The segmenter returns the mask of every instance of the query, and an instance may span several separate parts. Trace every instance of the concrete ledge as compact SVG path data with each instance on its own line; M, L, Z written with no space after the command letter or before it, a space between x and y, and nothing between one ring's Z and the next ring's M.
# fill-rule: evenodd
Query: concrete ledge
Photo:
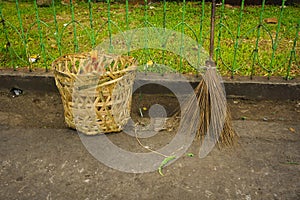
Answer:
M280 77L273 77L269 80L264 77L257 77L252 80L247 77L239 77L232 79L224 76L224 84L228 98L238 98L260 100L260 99L281 100L287 99L294 100L300 100L300 82L296 79L288 81L285 80ZM9 90L13 87L18 87L25 91L54 92L58 92L55 83L53 72L27 72L7 70L0 70L0 90ZM193 88L200 82L200 78L189 76L182 76L180 75L162 76L158 74L148 74L146 77L143 73L138 73L135 84L144 85L138 90L144 93L153 94L159 94L170 93L170 90L159 84L163 82L177 88L183 87L183 81L184 83L189 82ZM157 81L157 85L152 83ZM184 91L184 88L181 90Z
M58 92L57 87L56 89L55 81L53 76L37 76L17 75L6 75L0 74L0 89L10 89L13 87L21 88L22 90L27 91L31 90L35 91L48 92Z

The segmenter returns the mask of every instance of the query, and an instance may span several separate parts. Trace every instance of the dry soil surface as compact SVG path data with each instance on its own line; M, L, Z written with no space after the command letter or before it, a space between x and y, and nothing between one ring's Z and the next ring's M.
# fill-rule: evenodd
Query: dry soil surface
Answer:
M215 149L206 157L201 159L197 156L199 148L199 141L195 140L186 153L194 153L193 157L185 155L163 169L164 177L156 171L141 174L127 173L113 169L100 162L91 155L82 143L77 132L65 127L63 115L63 107L58 93L38 93L26 91L18 97L12 97L9 91L1 90L0 98L0 199L148 199L283 199L300 199L300 101L254 101L238 99L229 99L228 102L233 119L233 125L236 131L240 135L239 144L232 148ZM163 105L170 116L177 104L177 100L172 96L134 95L132 105L132 117L140 123L148 117L147 112L151 105L158 104ZM131 151L146 151L138 144L137 139L122 133L106 135L110 140L121 148ZM162 131L148 140L143 138L143 143L153 148L165 145L177 132L171 129ZM143 119L140 115L139 108L145 108Z

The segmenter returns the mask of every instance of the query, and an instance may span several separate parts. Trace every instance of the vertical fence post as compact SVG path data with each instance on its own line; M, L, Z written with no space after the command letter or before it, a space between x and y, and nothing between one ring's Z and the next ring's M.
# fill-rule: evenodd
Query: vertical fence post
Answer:
M144 25L146 25L148 21L148 0L144 0Z
M184 36L185 30L184 32L185 24L185 16L186 2L187 1L183 0L182 11L182 15L181 30L181 39L180 54L180 72L182 72L183 62L184 45Z
M148 25L149 27L148 20L148 0L144 0L144 18L145 32L144 39L145 37L144 46L144 50L146 53L148 58L149 56L151 60L150 54L148 42ZM146 73L148 69L146 67Z
M216 2L215 0L212 0L211 9L211 16L210 33L210 42L209 55L210 61L213 61L214 49L214 41L215 19Z
M218 61L221 51L220 53L221 47L221 37L223 25L224 12L225 8L225 0L222 0L221 14L220 17L219 24L218 37L217 41L216 56L216 61L215 59L216 65L218 65Z
M72 20L73 30L74 34L73 32L74 38L74 51L77 52L78 52L79 47L78 46L77 34L76 29L76 24L75 20L74 7L73 0L70 0L70 5Z
M234 55L233 62L231 70L231 78L233 78L236 67L236 60L238 47L240 36L240 32L243 15L244 5L244 0L242 0L241 5L239 17L238 27L237 28L237 32L234 48Z
M126 26L126 31L130 30L129 29L129 4L128 0L126 0L125 10L126 12L125 20ZM128 35L126 39L125 37L126 41L127 49L127 55L130 56L131 52L130 54L131 46L131 36L128 37Z
M8 35L5 23L5 21L2 11L2 1L0 4L0 11L1 21L3 28L5 36L6 41L5 48L6 49L8 49L10 57L10 60L12 65L14 69L15 70L16 70L16 66L14 64L13 53L11 47L11 46Z
M113 50L112 40L112 36L111 21L110 4L110 0L107 0L107 11L108 23L108 27L109 43L109 52L112 52Z
M240 12L238 25L237 30L236 38L235 41L234 48L233 61L231 69L231 77L232 79L234 74L236 67L235 69L236 63L236 59L237 53L239 42L240 37L241 33L241 26L243 17L244 5L244 0L242 0Z
M19 4L18 0L16 0L16 7L18 15L18 19L21 32L21 38L23 45L24 49L23 49L25 54L26 64L30 65L29 61L28 57L29 58L28 52L27 49L27 38L25 36L23 26L21 15L21 12L19 8ZM28 70L31 71L31 68Z
M299 33L300 25L300 21L299 19L297 25L296 30L296 34L293 42L293 46L291 51L290 54L289 62L287 70L287 73L285 78L287 81L290 77L290 72L293 59L296 61L296 50L295 52L296 45L300 32Z
M163 27L164 33L163 38L165 38L166 20L167 22L166 18L166 14L167 6L166 0L163 0ZM163 41L163 45L162 56L162 64L165 65L166 49L166 41L167 40Z
M202 0L201 9L200 23L199 26L199 35L198 48L197 63L197 67L201 67L198 65L200 65L201 49L202 47L203 49L203 24L204 20L205 8L205 0Z
M276 32L275 40L274 41L272 45L272 53L271 60L268 71L268 79L270 79L271 74L273 71L273 64L275 56L275 53L277 49L279 33L282 19L285 3L285 0L282 0L282 2L280 14L277 27Z
M163 28L166 28L166 13L167 5L166 0L163 0Z
M256 62L258 55L258 47L260 36L260 31L263 21L263 16L265 4L265 0L263 0L262 3L261 9L260 13L259 24L257 28L257 36L256 41L255 48L253 52L253 58L252 62L251 69L250 79L252 79L254 74L254 66Z
M125 10L126 12L125 20L126 26L126 30L129 30L129 5L128 0L126 0Z
M39 15L38 11L37 4L36 0L34 0L34 4L36 16L37 23L39 36L40 41L40 45L42 53L43 64L44 64L46 71L48 71L48 68L46 64L46 60L45 45L43 40L43 36L41 28L41 24L40 22Z
M95 33L93 23L93 18L92 9L92 5L91 0L88 0L89 12L89 17L91 32L92 32L91 39L92 48L96 47L95 46Z
M205 0L202 0L201 9L200 23L199 32L199 43L201 47L203 43L203 24L205 17Z
M59 56L63 55L62 54L62 51L60 38L58 29L58 25L56 16L55 1L56 0L52 0L52 5L53 13L55 28L55 34L54 32L56 40L56 41L58 48L59 52Z

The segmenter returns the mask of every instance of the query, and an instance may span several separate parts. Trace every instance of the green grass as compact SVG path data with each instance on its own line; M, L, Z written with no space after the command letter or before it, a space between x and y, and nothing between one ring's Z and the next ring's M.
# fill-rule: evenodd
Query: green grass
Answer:
M263 23L265 28L261 29L261 33L258 44L258 62L252 64L257 35L257 28L259 24L260 6L246 6L244 9L240 36L236 53L236 61L234 66L234 47L236 39L240 7L226 8L223 16L223 24L220 41L220 55L217 61L219 69L222 75L229 75L233 73L239 75L248 76L254 71L254 75L265 76L269 75L276 76L286 76L288 71L291 78L300 75L299 60L299 38L296 47L296 57L293 61L289 72L288 65L291 52L296 33L296 26L300 18L300 6L289 6L284 9L273 65L270 66L273 48L272 43L275 39L277 24L271 24ZM20 27L15 2L1 2L7 33L11 48L7 47L6 35L2 25L0 25L0 68L29 66L28 57L37 54L42 55L39 35L33 3L29 2L19 3L24 31L27 41L27 47L22 43ZM163 3L153 3L147 13L148 23L145 24L145 6L129 5L128 28L125 19L126 13L125 4L112 3L110 15L113 23L111 29L113 34L130 29L147 26L163 27ZM40 7L39 12L39 17L46 25L42 24L41 28L45 47L45 54L37 63L33 63L31 67L49 67L54 59L60 56L55 33L55 26L52 7ZM191 29L185 26L184 33L195 39L194 33L207 52L209 48L210 8L210 3L205 3L205 10L202 37L200 33L201 3L187 1L184 21ZM130 53L138 59L140 64L144 64L151 59L155 62L167 65L174 69L183 73L195 72L194 68L183 59L173 53L155 49L136 51ZM88 4L79 1L74 7L76 24L76 31L78 43L78 52L90 51L92 47L91 35L93 31L90 26ZM55 7L59 33L58 35L61 39L61 54L73 53L75 49L74 44L74 33L72 24L64 26L72 21L70 7L58 3ZM94 3L92 9L96 45L109 37L107 10L107 3ZM167 2L166 13L166 28L181 31L180 23L183 15L182 3L172 2ZM278 18L280 13L280 7L266 5L263 18L274 17ZM217 7L216 17L215 48L218 43L219 22L221 14L221 7Z

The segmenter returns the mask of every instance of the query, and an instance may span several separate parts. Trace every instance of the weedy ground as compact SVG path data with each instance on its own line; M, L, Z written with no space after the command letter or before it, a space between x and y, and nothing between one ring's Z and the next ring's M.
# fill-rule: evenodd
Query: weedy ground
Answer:
M215 49L220 51L217 61L221 75L227 75L233 73L240 75L247 76L251 74L262 76L270 74L276 76L286 76L288 71L291 78L300 74L298 53L300 49L299 44L296 44L296 59L293 59L289 68L289 61L296 34L296 26L299 20L299 5L285 7L279 31L276 39L278 24L264 22L266 18L279 18L281 8L277 6L266 5L263 15L263 20L258 41L258 58L253 62L257 39L261 6L245 6L242 17L240 21L240 7L226 6L223 14L221 5L217 7L216 14ZM162 2L149 4L145 13L145 6L137 4L129 4L127 13L125 3L111 3L110 9L106 3L98 2L92 4L92 24L88 3L78 1L74 6L74 17L76 29L76 38L78 42L78 52L90 51L93 46L92 37L93 33L95 37L95 45L108 38L110 34L115 34L120 32L145 26L164 27L177 31L181 31L199 42L199 44L208 52L210 21L210 4L206 2L203 10L201 2L187 2L184 10L182 3L174 2L167 2L165 9L165 21L164 17L164 6ZM1 2L5 27L0 25L0 67L15 67L28 66L28 57L38 54L42 56L39 62L31 64L35 67L49 67L54 59L64 54L76 51L71 10L70 6L56 3L55 7L57 28L55 23L53 6L37 8L41 25L41 36L38 30L37 19L34 4L30 2L19 2L20 13L19 18L15 2ZM144 64L149 60L167 65L182 73L195 73L195 69L177 55L173 53L155 49L147 49L131 52L132 55L138 58L140 64ZM45 46L45 54L42 55L40 35ZM271 65L272 52L277 41L273 64ZM108 23L108 8L111 20L110 29ZM237 38L237 30L240 22L240 35ZM23 33L20 27L20 17L22 21ZM186 24L182 30L182 20ZM22 38L26 38L26 47ZM204 17L200 16L204 10ZM235 53L235 44L238 48ZM222 23L219 22L222 15ZM128 15L128 21L125 20Z

